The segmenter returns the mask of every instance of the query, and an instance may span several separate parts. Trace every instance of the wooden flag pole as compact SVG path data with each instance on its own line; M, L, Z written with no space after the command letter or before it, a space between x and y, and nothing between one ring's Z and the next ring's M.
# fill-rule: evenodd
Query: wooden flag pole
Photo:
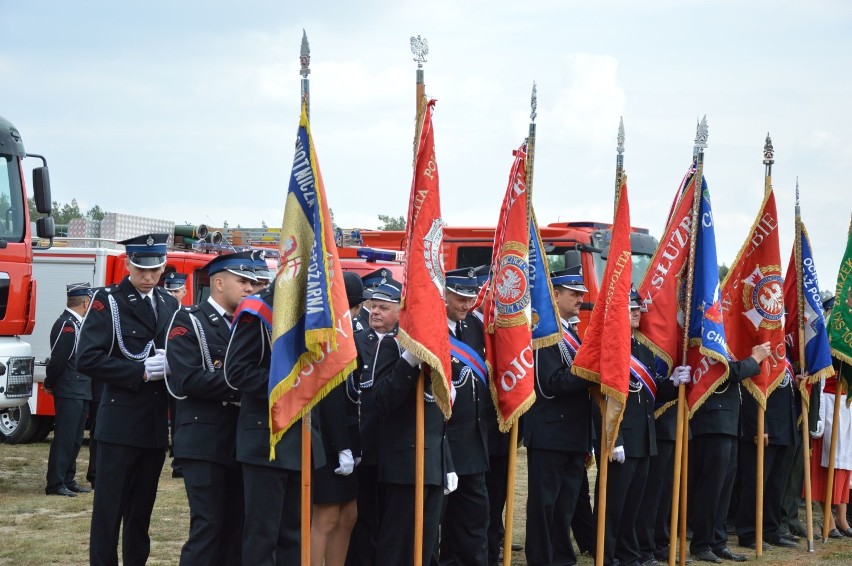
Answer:
M311 524L311 478L312 464L311 453L312 449L311 442L311 414L309 410L302 419L301 438L301 523L300 527L301 533L301 564L307 565L311 564L311 538L310 534ZM300 52L301 98L306 107L308 119L310 116L310 84L308 76L310 72L310 49L304 28Z
M756 557L760 558L763 553L763 506L764 484L764 462L765 446L764 442L765 424L765 408L758 403L756 448L757 452L756 475L755 515L755 547Z
M802 250L801 246L802 228L800 210L798 178L796 184L795 223L796 233L794 246L795 264L797 274L798 334L798 349L800 372L803 377L802 387L806 387L808 371L805 350L804 309L804 291L802 285L803 278L802 267ZM801 395L802 435L802 444L804 475L807 543L809 552L815 552L814 543L812 498L811 489L811 459L809 425L809 408L804 395Z
M597 483L598 493L598 501L595 511L597 519L596 548L596 565L604 565L605 535L605 527L607 496L608 468L610 453L606 429L605 410L602 414L601 430L600 433L601 438L600 453L600 458L598 462L598 471L599 471Z
M683 418L683 436L682 440L683 446L681 457L682 457L682 478L680 485L679 516L680 520L678 537L680 541L679 550L679 564L686 564L686 559L687 547L686 543L687 519L687 489L688 485L687 478L689 449L689 428L687 424L687 407L685 402L683 408L684 413Z
M518 424L516 421L512 426L510 433L507 478L506 507L505 512L503 562L503 566L511 566L512 558L513 521L516 468L518 433Z
M678 385L677 422L674 461L670 530L669 565L674 566L676 561L678 539L682 547L686 545L685 535L678 537L678 522L680 502L681 483L687 483L687 470L684 458L685 447L684 443L687 415L686 391L685 384ZM695 252L703 173L704 151L707 147L708 131L706 116L697 125L693 156L696 166L696 172L693 178L694 185L689 259L687 269L687 279L685 305L691 305L695 263ZM692 308L684 308L682 365L686 365L689 337L689 328Z
M824 544L828 542L829 524L828 517L831 517L831 510L835 469L835 457L839 427L838 422L841 401L842 385L841 380L838 374L835 394L832 423L828 472L827 476L826 493L823 506L823 524L822 535Z
M423 560L424 496L425 436L425 379L429 376L421 372L416 388L415 435L415 482L414 521L413 562L414 566L423 566ZM419 140L426 107L423 64L428 53L428 40L419 36L410 38L411 50L417 63L416 80L416 132L413 153L413 162L416 167Z

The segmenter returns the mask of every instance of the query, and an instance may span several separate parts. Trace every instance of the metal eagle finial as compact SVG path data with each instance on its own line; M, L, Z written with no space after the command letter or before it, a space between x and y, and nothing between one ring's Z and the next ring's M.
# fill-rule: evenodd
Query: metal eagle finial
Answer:
M697 125L695 141L695 146L696 150L701 149L706 149L709 135L709 130L707 122L706 115L705 114L699 123L697 120Z
M800 202L799 183L799 179L797 175L796 179L795 198L795 206L799 208Z
M307 78L310 73L310 49L308 41L305 30L303 28L303 34L301 46L300 56L300 60L301 68L300 73L303 77Z
M537 86L534 80L531 95L531 111L530 118L533 123L537 116Z
M623 121L623 117L620 117L617 139L617 152L619 155L624 153L625 134Z
M422 69L422 64L426 62L426 56L429 52L427 39L419 35L415 37L413 36L410 37L411 50L414 55L413 59L417 64L417 69Z
M774 150L772 142L769 133L767 133L764 149L764 158L763 163L766 165L770 165L774 164Z

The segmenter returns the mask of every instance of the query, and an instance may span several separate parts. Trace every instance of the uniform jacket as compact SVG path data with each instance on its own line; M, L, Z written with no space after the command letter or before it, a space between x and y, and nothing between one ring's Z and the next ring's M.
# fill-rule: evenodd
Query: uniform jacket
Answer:
M646 366L655 379L657 387L655 399L653 399L645 387L632 376L624 414L615 446L624 446L625 456L635 458L657 455L656 436L656 426L654 415L655 403L664 403L676 397L677 391L667 378L655 374L654 355L648 348L634 339L631 343L631 354Z
M276 446L276 458L270 462L270 437L268 395L271 337L262 320L246 312L235 322L225 357L224 371L228 384L241 392L239 417L237 426L236 451L238 462L295 471L301 471L301 419L293 424ZM325 460L322 440L319 434L317 419L312 419L312 451L315 468L325 465ZM260 296L272 308L274 289L261 292Z
M153 354L153 348L164 349L168 325L178 306L178 301L163 289L154 288L153 295L157 309L157 318L126 276L120 283L97 291L94 295L80 332L77 365L79 371L104 384L95 433L96 440L122 445L148 449L165 448L168 444L167 391L163 380L144 382L144 359L149 343L154 342L148 355Z
M199 305L181 308L175 315L169 331L166 352L171 372L167 382L171 393L177 398L174 430L173 449L175 457L214 462L218 464L236 466L236 433L240 395L238 391L230 387L225 380L223 366L230 335L229 325L208 300ZM200 334L196 329L196 324L202 330Z
M730 373L727 381L720 386L699 408L689 422L692 435L719 434L735 437L739 435L739 420L741 400L739 383L743 380L759 373L760 367L753 358L748 357L743 360L729 362Z
M592 383L576 376L571 371L573 359L565 344L561 341L557 344L535 351L535 385L536 401L525 415L523 427L524 444L529 448L555 450L586 453L590 450L592 437L591 414L591 402L588 391ZM574 330L566 330L571 333L576 337Z
M379 440L382 418L376 408L375 393L375 387L379 375L388 374L399 358L400 351L395 338L398 329L394 328L380 339L378 334L370 326L362 327L361 331L356 329L354 336L360 361L360 437L362 456L362 464L374 466L378 464Z
M456 395L452 410L452 415L447 424L446 434L456 472L460 475L474 474L488 471L488 427L487 420L489 416L488 405L493 405L488 388L465 364L456 357L452 357L453 382L456 389ZM484 331L481 320L469 313L461 323L464 343L479 354L481 358L485 359Z
M413 486L415 477L415 436L416 386L420 373L420 367L411 367L400 355L400 351L397 346L397 360L376 377L375 392L375 408L383 418L379 438L378 477L379 482ZM425 385L424 415L425 439L424 484L442 486L449 468L448 447L445 440L445 424L443 414L431 397L431 385L428 381Z
M52 393L55 397L88 400L92 400L92 381L90 377L81 373L77 369L77 346L79 331L81 325L74 313L66 309L55 322L50 333L51 353L46 368L46 376L44 382L44 387L52 389Z
M801 440L801 436L797 429L797 414L795 384L789 373L785 372L783 379L776 389L769 395L765 411L764 432L769 435L769 443L774 445L789 446L796 446ZM744 392L742 401L741 424L741 439L750 443L757 434L757 425L758 405L753 395L748 392Z

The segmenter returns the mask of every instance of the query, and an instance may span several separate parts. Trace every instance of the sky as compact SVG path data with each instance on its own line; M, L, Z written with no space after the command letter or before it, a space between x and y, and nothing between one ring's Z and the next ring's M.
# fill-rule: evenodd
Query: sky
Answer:
M764 184L763 145L768 132L776 149L772 180L778 204L783 270L792 246L796 178L800 183L802 216L811 236L821 288L833 290L852 214L852 192L847 186L852 153L849 101L852 96L852 3L841 0L776 1L696 0L688 1L454 0L375 0L298 3L282 1L153 0L143 3L85 0L66 2L0 0L0 113L20 129L27 151L47 156L54 200L119 212L197 224L241 226L280 225L292 161L300 99L299 51L304 28L311 46L311 126L330 205L341 228L377 228L377 214L406 215L411 184L416 70L408 41L413 34L427 38L430 50L424 68L427 95L437 99L434 123L443 217L449 225L495 225L515 150L528 134L531 84L537 83L538 97L533 202L539 222L611 221L618 121L623 116L626 133L625 161L633 223L660 237L675 190L690 163L697 119L706 114L710 129L704 167L714 207L719 263L733 263L761 204Z

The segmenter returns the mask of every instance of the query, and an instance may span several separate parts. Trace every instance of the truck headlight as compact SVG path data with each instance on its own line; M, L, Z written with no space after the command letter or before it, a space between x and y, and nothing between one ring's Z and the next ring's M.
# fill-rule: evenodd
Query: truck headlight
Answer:
M32 395L33 383L34 357L10 357L7 363L8 368L7 383L5 394L6 398L26 398Z

